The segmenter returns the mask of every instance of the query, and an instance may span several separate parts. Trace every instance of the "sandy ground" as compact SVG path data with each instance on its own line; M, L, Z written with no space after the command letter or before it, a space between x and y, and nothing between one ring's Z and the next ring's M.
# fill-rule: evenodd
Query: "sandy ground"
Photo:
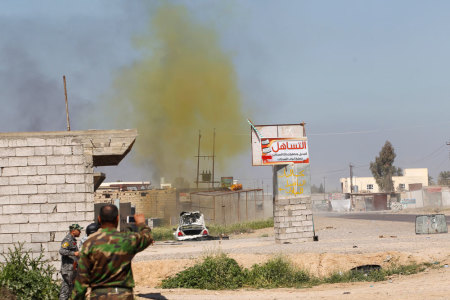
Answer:
M325 276L337 271L346 271L357 266L367 264L378 264L384 267L401 264L429 262L441 265L450 264L450 234L416 235L414 223L339 219L328 216L315 215L315 229L320 241L295 244L275 244L273 236L273 229L263 229L250 234L231 236L230 240L191 242L158 242L136 256L133 266L136 287L135 292L139 299L228 299L232 298L243 299L373 299L381 297L391 299L450 299L450 268L442 267L411 276L395 276L388 281L373 283L355 283L324 285L307 289L288 289L221 291L211 291L180 289L164 290L157 287L163 279L176 273L194 264L207 254L219 252L225 252L243 266L248 268L257 263L261 263L279 254L288 256L294 264L309 271L316 276Z

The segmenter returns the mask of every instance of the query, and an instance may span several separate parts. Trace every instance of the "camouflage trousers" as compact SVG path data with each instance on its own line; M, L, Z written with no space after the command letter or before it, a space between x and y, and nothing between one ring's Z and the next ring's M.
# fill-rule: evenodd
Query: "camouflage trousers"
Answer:
M73 285L73 281L75 277L76 273L75 272L72 272L68 273L61 273L62 277L62 282L60 291L59 300L65 300L69 299L72 293Z
M119 287L107 287L103 288L98 288L92 289L90 299L93 300L133 300L134 298L132 289L123 288Z

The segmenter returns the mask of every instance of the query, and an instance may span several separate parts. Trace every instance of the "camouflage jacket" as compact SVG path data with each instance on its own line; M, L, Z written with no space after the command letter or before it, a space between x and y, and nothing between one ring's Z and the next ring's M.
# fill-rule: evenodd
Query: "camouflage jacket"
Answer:
M73 272L73 266L74 260L75 262L77 258L74 256L74 252L77 252L78 250L77 242L75 238L69 233L70 234L66 235L64 239L62 240L61 245L59 252L60 253L62 262L61 267L61 273L65 273L64 274Z
M137 232L120 232L115 229L109 229L105 228L101 229L89 236L82 247L78 266L78 272L73 290L72 299L84 299L88 286L92 288L99 287L134 287L134 281L131 268L131 261L136 254L149 246L153 241L150 228L145 225L140 225Z

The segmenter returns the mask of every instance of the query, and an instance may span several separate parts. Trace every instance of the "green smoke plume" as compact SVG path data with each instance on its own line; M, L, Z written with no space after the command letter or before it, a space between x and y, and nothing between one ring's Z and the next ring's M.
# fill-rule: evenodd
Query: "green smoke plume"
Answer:
M213 128L217 129L216 146L217 165L221 166L235 155L243 151L249 141L247 137L239 134L248 130L245 118L242 112L241 97L238 89L236 76L230 56L221 49L218 35L212 27L197 22L185 7L166 4L159 7L152 15L147 34L136 38L136 45L143 55L131 66L120 71L114 82L112 105L107 105L114 110L118 125L124 120L138 129L139 135L134 148L139 164L150 164L156 176L164 176L170 179L181 176L191 181L195 176L196 159L198 143L198 130L202 130L202 155L212 155L212 140ZM207 162L202 160L202 169L209 169Z

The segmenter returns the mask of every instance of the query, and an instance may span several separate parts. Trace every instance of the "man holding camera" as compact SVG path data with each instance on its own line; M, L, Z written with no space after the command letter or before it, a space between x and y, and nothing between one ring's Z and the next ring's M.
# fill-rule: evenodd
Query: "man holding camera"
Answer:
M135 221L138 228L138 232L119 232L117 228L119 221L118 210L115 205L109 204L101 207L98 221L101 227L86 240L80 253L78 271L72 296L72 299L85 299L85 295L88 287L91 287L91 300L111 299L133 300L133 293L134 281L131 268L131 261L135 255L149 246L153 241L150 228L146 225L144 216L141 214L135 214Z

